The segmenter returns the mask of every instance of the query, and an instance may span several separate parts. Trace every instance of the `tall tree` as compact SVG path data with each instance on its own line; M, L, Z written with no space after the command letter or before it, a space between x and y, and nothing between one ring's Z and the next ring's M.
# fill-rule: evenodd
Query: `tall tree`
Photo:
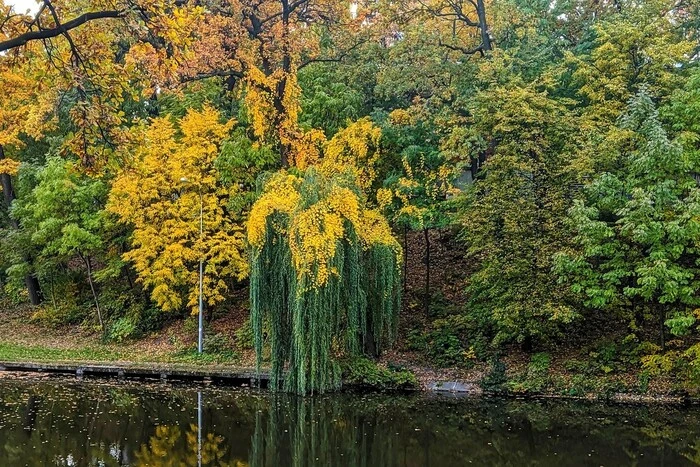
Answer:
M95 256L101 252L103 247L102 234L102 219L107 190L107 186L99 180L87 177L75 171L75 165L58 158L51 158L38 174L38 184L27 199L22 200L14 209L14 215L20 219L22 226L31 233L32 242L40 249L39 261L47 262L51 258L60 258L64 263L76 258L83 264L95 307L97 319L102 331L106 332L103 315L100 305L94 272L95 266Z
M665 346L664 331L665 321L671 312L681 312L698 305L697 290L700 273L697 246L700 235L700 192L695 176L700 172L700 160L669 139L659 120L654 103L646 90L642 90L631 100L621 127L630 133L631 145L623 160L624 166L616 173L603 173L585 190L585 199L576 201L570 213L572 224L576 228L578 249L574 254L561 256L558 260L558 269L564 278L570 280L574 291L584 294L586 305L601 309L631 306L637 313L647 307L653 311L660 323L660 345Z
M133 226L132 249L124 254L125 259L133 263L140 280L151 292L153 300L165 311L177 311L186 306L196 311L198 300L198 263L204 261L204 277L203 288L205 304L213 306L223 301L232 281L243 279L247 274L243 228L236 220L237 213L228 213L228 201L241 189L238 183L224 184L220 178L216 162L223 141L228 137L233 122L220 123L220 113L209 107L204 107L201 111L191 110L176 125L166 117L155 118L149 126L132 130L139 136L138 143L131 149L133 162L120 172L111 189L108 208L122 223Z
M567 233L560 220L565 216L573 177L568 171L566 155L576 149L575 124L569 111L563 104L532 84L516 83L506 86L495 86L479 95L474 110L474 119L486 141L497 141L492 154L483 166L483 173L467 193L462 214L468 257L475 262L476 272L468 278L469 309L485 334L497 343L516 341L527 347L554 338L562 326L577 318L577 309L573 306L566 288L557 284L557 278L551 271L553 254L567 244Z
M3 193L4 207L7 213L11 228L18 232L21 229L16 219L11 213L12 205L16 198L12 181L12 177L17 174L20 164L13 160L5 158L3 147L0 143L0 189ZM23 252L23 269L27 270L24 278L26 286L29 300L32 305L37 305L41 304L43 297L39 281L33 270L32 258L25 252Z

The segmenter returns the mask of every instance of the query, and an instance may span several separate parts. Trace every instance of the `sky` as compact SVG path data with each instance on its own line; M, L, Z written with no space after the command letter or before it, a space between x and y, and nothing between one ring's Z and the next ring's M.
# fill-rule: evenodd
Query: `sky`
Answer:
M5 0L6 5L15 5L15 11L18 12L23 13L27 10L34 12L38 11L38 6L36 0Z

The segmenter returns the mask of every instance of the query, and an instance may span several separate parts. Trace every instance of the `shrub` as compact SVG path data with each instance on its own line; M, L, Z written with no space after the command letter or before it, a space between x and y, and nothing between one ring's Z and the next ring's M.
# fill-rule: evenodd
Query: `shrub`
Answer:
M360 357L354 359L342 361L340 364L344 383L353 386L365 387L382 390L391 389L410 389L417 387L417 381L414 374L410 371L402 367L390 364L386 367L379 366L373 361L364 357Z
M506 367L505 363L501 361L498 357L493 357L491 361L491 366L489 371L480 383L482 388L486 391L499 392L503 391L506 383L507 382Z
M247 319L241 327L234 332L235 338L236 347L241 350L250 349L254 349L254 332L251 320Z
M408 338L409 348L426 353L427 357L435 364L442 367L455 366L466 366L471 364L475 358L475 352L470 348L466 347L466 341L463 337L466 329L466 318L461 315L452 315L445 318L435 320L428 331L422 333L418 331L412 331Z
M233 348L233 344L230 338L226 335L219 333L214 334L209 334L205 335L203 345L205 352L209 353L222 355L235 353Z

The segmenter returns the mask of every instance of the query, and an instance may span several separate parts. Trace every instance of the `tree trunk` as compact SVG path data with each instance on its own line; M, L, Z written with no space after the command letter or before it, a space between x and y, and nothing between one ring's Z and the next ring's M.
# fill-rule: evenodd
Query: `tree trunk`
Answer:
M84 256L80 255L86 265L88 280L96 307L97 314L99 322L103 335L106 335L106 330L104 325L100 307L93 280L92 275L91 261L89 256Z
M660 329L659 327L660 335L660 344L663 352L666 350L665 334L665 330L666 310L664 304L658 304L659 309Z
M430 304L431 300L430 295L430 274L431 270L430 265L430 246L431 248L429 233L429 229L425 228L423 230L426 248L425 259L426 272L425 275L425 285L424 294L425 306L425 315L429 317L430 309Z
M13 188L11 176L3 173L0 176L0 185L2 188L4 203L8 211L8 214L12 228L16 230L20 228L19 223L9 215L11 206L16 197ZM35 274L30 273L25 276L25 283L27 290L30 303L35 306L40 305L43 299L39 282ZM22 256L23 260L31 267L32 263L32 257L23 251ZM5 158L4 153L3 146L0 144L0 159Z
M404 253L403 276L403 292L406 293L407 287L408 263L408 258L409 252L408 254L407 233L408 229L407 225L404 225L403 234L403 247Z
M477 0L476 6L481 38L482 48L482 54L493 49L492 41L490 36L489 27L487 22L486 11L484 0Z

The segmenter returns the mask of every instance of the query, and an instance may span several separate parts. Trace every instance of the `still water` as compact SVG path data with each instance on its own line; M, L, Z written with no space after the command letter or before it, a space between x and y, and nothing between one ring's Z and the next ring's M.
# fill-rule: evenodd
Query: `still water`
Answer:
M0 466L302 466L512 466L669 466L700 465L700 409L663 406L625 406L555 402L462 399L421 395L341 394L311 398L270 395L264 391L157 383L56 378L24 379L0 378Z

